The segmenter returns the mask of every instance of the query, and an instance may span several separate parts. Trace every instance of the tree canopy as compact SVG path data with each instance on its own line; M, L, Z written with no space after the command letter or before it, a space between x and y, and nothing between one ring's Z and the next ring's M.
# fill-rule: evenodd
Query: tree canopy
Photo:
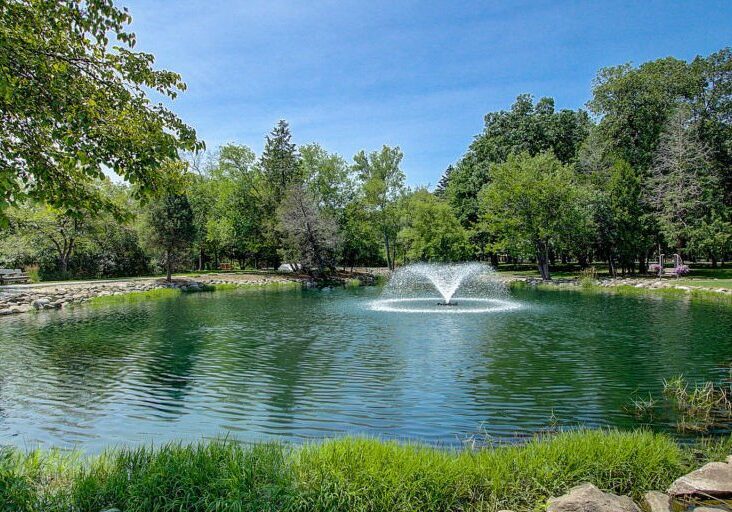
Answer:
M160 190L165 178L158 170L165 161L178 159L179 150L199 150L202 146L193 130L161 103L154 104L146 91L152 91L172 99L186 87L177 73L155 69L153 55L134 51L135 34L127 30L132 18L126 10L118 8L109 0L63 0L52 2L40 1L8 0L0 3L0 199L0 221L6 207L30 199L73 212L101 207L104 197L93 184L105 178L105 171L112 171L134 185L137 197Z

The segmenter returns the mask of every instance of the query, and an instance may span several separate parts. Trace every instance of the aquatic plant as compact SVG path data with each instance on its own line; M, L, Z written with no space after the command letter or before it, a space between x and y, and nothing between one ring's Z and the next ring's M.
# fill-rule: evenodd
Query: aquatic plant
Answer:
M654 410L657 404L657 400L653 398L650 392L649 392L647 397L642 396L638 396L631 398L632 410L635 416L638 418L648 417L652 419L654 415Z
M595 266L589 267L580 271L579 284L584 288L589 288L597 284L597 272Z
M679 375L663 382L664 389L663 394L671 403L680 416L677 422L677 430L682 431L693 431L704 432L714 425L725 419L732 419L732 396L730 386L720 385L710 381L691 385L683 375Z

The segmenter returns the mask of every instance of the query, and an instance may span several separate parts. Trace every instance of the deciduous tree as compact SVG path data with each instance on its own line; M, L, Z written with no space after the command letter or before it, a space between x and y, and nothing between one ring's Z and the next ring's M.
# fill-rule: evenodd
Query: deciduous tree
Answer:
M173 270L176 264L190 248L195 236L194 215L186 195L172 192L167 194L161 199L151 204L148 215L149 233L149 241L154 248L161 252L166 272L167 281L171 281Z
M403 193L405 185L405 176L400 166L403 155L399 147L383 146L380 151L374 151L367 154L362 150L354 156L354 169L357 174L361 184L363 196L363 202L372 215L372 221L377 225L382 237L386 262L390 269L394 269L394 243L398 228L398 213L395 207L396 200Z
M586 193L578 183L571 166L562 164L552 153L543 153L533 157L526 153L519 155L511 155L506 162L493 167L491 181L480 193L481 220L486 226L486 230L497 234L495 249L507 250L519 254L534 254L542 279L550 279L550 253L566 244L569 236L577 230L584 230L589 216Z
M160 188L164 180L158 171L165 161L178 159L178 151L201 149L194 131L162 104L153 104L147 94L149 89L173 99L186 87L177 73L155 69L153 55L133 51L136 38L127 28L132 19L126 10L115 7L111 0L71 0L47 1L6 0L0 3L0 222L5 206L18 204L29 198L73 213L83 210L95 212L104 204L104 198L93 185L105 178L104 170L108 169L135 185L135 193L141 197Z

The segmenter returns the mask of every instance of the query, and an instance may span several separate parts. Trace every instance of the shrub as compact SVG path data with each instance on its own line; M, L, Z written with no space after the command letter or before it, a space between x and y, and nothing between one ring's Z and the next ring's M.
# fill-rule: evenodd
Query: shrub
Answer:
M686 275L690 273L690 269L688 265L682 264L680 264L673 269L673 273L678 276L681 276Z

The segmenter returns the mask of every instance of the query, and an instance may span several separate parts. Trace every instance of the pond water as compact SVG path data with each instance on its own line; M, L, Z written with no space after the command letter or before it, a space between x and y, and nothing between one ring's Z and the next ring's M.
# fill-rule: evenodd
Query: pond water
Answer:
M634 427L640 423L627 408L632 394L660 393L663 379L682 373L692 379L722 379L732 358L732 315L729 307L676 300L533 291L513 292L511 300L520 306L480 314L424 314L374 310L371 306L380 289L364 288L355 290L192 293L175 299L102 307L82 307L0 320L0 445L76 447L92 453L110 445L227 435L248 441L270 439L295 441L347 434L367 435L453 445L480 430L498 439L515 440L557 423L566 425ZM672 430L667 420L654 423L655 429Z

